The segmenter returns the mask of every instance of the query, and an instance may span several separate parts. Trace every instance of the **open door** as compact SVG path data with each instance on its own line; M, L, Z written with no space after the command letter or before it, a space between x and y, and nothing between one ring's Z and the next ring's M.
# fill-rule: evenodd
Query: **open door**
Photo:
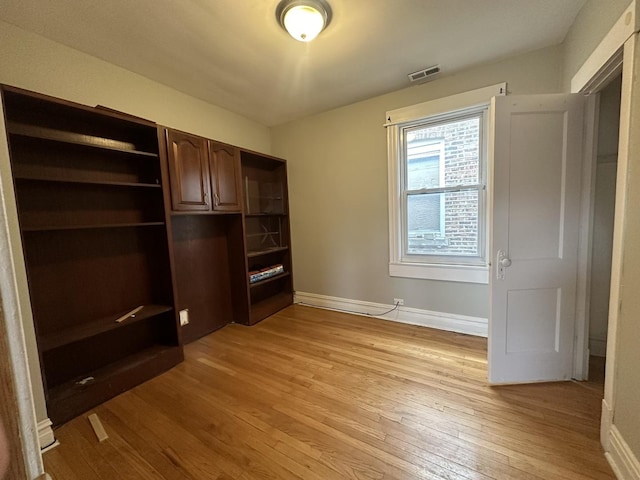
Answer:
M492 102L493 114L493 206L491 251L492 263L490 286L491 295L488 354L490 383L495 384L570 380L572 372L575 320L583 139L585 99L583 95L544 95L495 97Z

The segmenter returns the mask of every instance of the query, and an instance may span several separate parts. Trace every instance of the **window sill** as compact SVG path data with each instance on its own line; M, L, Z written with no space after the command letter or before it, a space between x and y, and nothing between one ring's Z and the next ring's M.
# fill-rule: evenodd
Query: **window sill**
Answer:
M424 264L406 263L389 263L389 275L393 277L398 277L424 279L470 283L489 284L489 266L449 265Z

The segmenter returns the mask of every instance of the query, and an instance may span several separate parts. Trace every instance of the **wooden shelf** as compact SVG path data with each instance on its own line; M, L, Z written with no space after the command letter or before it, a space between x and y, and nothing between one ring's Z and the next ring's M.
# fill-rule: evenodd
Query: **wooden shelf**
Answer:
M117 140L88 135L74 132L57 130L43 127L12 122L8 122L7 127L8 132L12 135L16 135L39 140L51 141L107 150L145 157L158 158L158 153L147 152L136 150L134 144Z
M284 252L289 250L289 247L275 247L271 248L257 251L253 251L246 254L248 258L253 258L268 255L272 253L280 252Z
M82 324L74 327L61 330L48 335L44 335L40 337L40 343L42 351L48 351L74 342L79 341L113 330L126 327L130 325L173 310L172 306L158 305L144 305L144 308L136 313L134 317L128 318L119 323L115 321L130 310L121 312L115 315Z
M127 228L139 227L160 226L165 225L165 222L136 222L134 223L102 224L86 225L66 225L64 226L60 225L56 226L52 225L45 226L31 227L27 226L22 228L22 231L27 232L63 231L64 230L77 230L100 229Z
M265 231L261 232L252 234L247 234L246 237L249 238L265 236L274 235L280 235L280 232L278 231Z
M47 410L54 425L59 425L100 403L105 401L169 369L184 359L182 349L178 346L155 345L96 370L88 372L83 376L48 389ZM94 377L91 381L82 384L77 382L89 377Z
M253 288L261 286L275 281L283 279L290 276L290 272L285 272L253 283L250 283L250 288Z
M36 181L41 182L62 183L88 185L100 185L118 187L127 187L160 189L162 185L158 184L147 183L127 182L92 180L86 180L67 178L54 178L31 175L26 175L16 174L14 178L21 181Z
M283 217L287 216L287 214L282 212L278 213L272 213L263 212L259 213L249 213L245 214L245 217Z
M250 323L253 324L292 304L293 300L293 292L281 292L262 300L251 304L250 319Z

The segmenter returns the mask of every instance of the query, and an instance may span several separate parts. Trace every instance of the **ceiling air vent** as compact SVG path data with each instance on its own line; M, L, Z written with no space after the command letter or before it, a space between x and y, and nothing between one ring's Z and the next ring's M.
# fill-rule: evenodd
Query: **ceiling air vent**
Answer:
M408 74L409 81L418 83L425 82L432 79L438 75L441 70L438 64L434 66L428 67L422 70Z

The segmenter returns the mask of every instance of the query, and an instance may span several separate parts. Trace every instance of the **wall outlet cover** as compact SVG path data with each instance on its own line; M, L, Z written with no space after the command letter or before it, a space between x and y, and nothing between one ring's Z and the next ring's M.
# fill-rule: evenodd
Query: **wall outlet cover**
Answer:
M184 309L179 312L180 326L184 326L189 324L189 313L188 309Z

